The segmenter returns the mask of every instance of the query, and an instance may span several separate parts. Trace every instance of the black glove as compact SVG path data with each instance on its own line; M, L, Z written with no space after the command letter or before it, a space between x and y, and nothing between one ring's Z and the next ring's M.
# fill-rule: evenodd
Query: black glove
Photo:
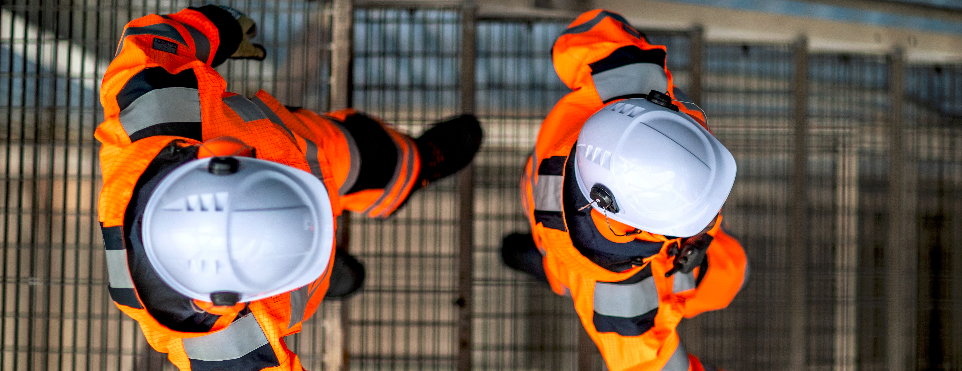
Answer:
M266 56L266 50L262 45L250 43L250 39L256 36L257 29L255 21L235 9L225 6L219 6L223 9L230 13L237 22L240 27L241 33L241 40L237 48L229 58L234 59L248 59L263 60Z
M217 67L229 58L264 60L266 54L263 46L250 43L249 39L256 35L256 25L254 21L242 13L230 7L213 5L205 5L198 8L189 8L203 13L218 29L220 38L220 45L211 63L212 67Z
M705 257L708 247L714 238L706 233L701 234L686 238L681 241L680 246L676 245L669 248L668 255L674 257L673 264L673 268L666 273L665 277L668 277L677 272L688 273L692 272L694 268L700 265Z

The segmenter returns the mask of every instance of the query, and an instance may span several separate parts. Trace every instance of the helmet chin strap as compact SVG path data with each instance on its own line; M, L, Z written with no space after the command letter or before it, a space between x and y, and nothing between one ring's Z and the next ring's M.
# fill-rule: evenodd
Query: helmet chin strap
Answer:
M610 224L610 221L607 215L607 209L602 208L603 213L605 217L606 223L608 227L612 234L619 237L631 236L643 233L643 231L637 228L630 232L624 234L620 234L614 231ZM600 200L595 198L594 200L578 209L578 211L582 211L587 208L594 204L597 204Z
M695 106L699 111L701 111L705 118L705 122L707 126L708 120L708 115L706 111L702 109L699 105L694 102L686 101L679 100L672 98L672 101L684 104L691 104Z

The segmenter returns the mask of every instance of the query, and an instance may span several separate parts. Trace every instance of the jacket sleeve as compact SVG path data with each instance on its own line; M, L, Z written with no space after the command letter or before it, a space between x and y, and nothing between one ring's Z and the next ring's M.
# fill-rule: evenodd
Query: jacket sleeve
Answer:
M215 6L205 6L200 8L191 8L169 15L149 15L133 20L125 26L115 57L107 69L101 89L101 102L104 108L105 120L98 129L97 136L105 146L123 146L144 138L157 135L171 135L201 140L199 83L212 88L207 94L223 93L226 85L223 79L213 68L232 54L240 40L240 27L227 11Z
M685 300L684 316L689 318L706 311L722 309L728 306L747 281L749 273L749 267L746 255L740 243L723 228L725 224L721 222L706 253L705 261L699 268L699 278L697 278L697 286L692 295Z
M419 186L421 159L414 139L375 117L350 109L344 109L320 115L306 109L294 109L293 113L304 125L303 129L293 129L298 135L306 131L313 133L304 135L318 138L319 148L328 160L342 208L376 218L386 218L393 214Z
M95 136L101 143L101 164L105 189L130 190L135 182L129 175L144 169L166 143L179 139L191 144L202 140L201 113L201 96L220 95L226 90L224 79L211 67L231 55L240 39L240 28L228 12L218 7L206 6L198 9L186 9L171 15L150 15L133 20L125 26L114 58L106 71L101 88L101 99L105 120L97 128ZM120 224L127 200L100 198L100 219L110 225ZM204 86L198 90L198 81ZM118 193L129 196L128 191Z
M673 81L672 76L666 65L667 50L664 46L650 44L645 35L632 27L628 21L619 14L604 10L594 10L583 14L573 21L554 44L552 54L554 65L559 78L575 92L564 98L563 103L568 106L581 106L584 117L570 118L556 122L575 122L582 123L605 104L614 100L634 95L647 94L652 90L667 93L677 100L686 101ZM674 102L678 108L704 125L704 117L700 111L682 103Z

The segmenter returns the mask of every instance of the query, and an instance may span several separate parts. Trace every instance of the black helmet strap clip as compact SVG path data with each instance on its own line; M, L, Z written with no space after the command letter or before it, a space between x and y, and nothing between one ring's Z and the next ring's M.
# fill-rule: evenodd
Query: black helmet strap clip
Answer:
M595 183L591 188L589 194L590 199L596 202L599 207L613 213L618 213L620 210L612 192L605 186L599 183Z
M589 196L592 200L586 205L578 209L579 212L594 204L601 208L610 231L616 236L621 237L635 235L643 232L639 229L634 229L633 231L622 234L615 232L611 226L607 214L609 211L613 213L618 213L620 209L619 208L612 192L605 186L599 183L597 183L590 188Z

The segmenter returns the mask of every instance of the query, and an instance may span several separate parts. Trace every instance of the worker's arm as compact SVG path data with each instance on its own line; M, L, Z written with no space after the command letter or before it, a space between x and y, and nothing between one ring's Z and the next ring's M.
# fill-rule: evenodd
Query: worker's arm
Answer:
M740 243L723 228L725 224L721 218L716 229L708 233L714 236L707 250L705 259L698 268L695 291L685 294L684 309L684 315L689 318L703 312L725 308L729 305L748 279L749 269L746 255Z
M156 275L139 253L139 217L153 187L172 169L196 157L196 148L190 146L201 140L200 93L198 82L203 80L209 93L223 92L223 79L211 68L232 54L242 38L239 25L229 12L219 7L207 6L196 9L186 9L171 15L150 15L136 19L126 25L120 39L115 59L111 63L103 80L101 98L106 120L98 126L96 136L101 143L101 163L104 183L98 210L105 236L114 233L119 236L120 249L128 249L128 263L138 288L143 300L161 304L147 309L168 327L191 326L188 322L212 324L211 318L198 318L187 298L175 293L166 286L153 284ZM125 294L115 287L111 293L118 304L134 307L140 307L132 288ZM127 267L109 267L121 271ZM189 332L198 330L180 329Z
M119 225L135 179L128 179L131 173L139 174L169 141L180 140L191 145L202 140L201 113L201 102L220 97L225 92L225 81L212 67L233 55L243 37L239 24L228 11L213 5L194 9L186 9L171 15L149 15L134 20L126 25L120 38L115 57L107 69L101 88L101 103L104 109L105 121L98 126L95 136L101 143L101 164L106 194L122 195L100 200L100 220L108 226Z
M375 117L350 109L341 110L321 115L305 109L290 110L304 127L291 127L295 134L308 138L314 138L319 150L327 160L333 181L339 195L342 208L374 217L383 218L389 216L401 206L410 194L420 186L418 182L421 169L421 158L414 139Z
M191 8L169 15L148 15L132 21L126 25L117 48L116 56L108 68L102 84L101 99L106 119L98 131L98 138L106 145L122 145L155 135L170 135L201 140L200 112L201 102L198 82L202 82L206 94L219 94L225 91L225 81L213 68L235 53L243 38L241 28L230 12L217 6L205 6L198 8Z
M555 109L545 121L545 125L563 125L563 127L542 127L538 143L560 142L565 139L552 140L551 136L576 136L582 124L605 104L618 99L646 94L653 90L670 94L678 108L704 125L704 115L692 105L681 104L688 99L675 84L666 64L667 49L663 46L650 44L643 34L635 29L621 15L603 10L594 10L583 14L573 21L554 44L552 54L554 66L559 77L573 91L561 100L557 106L565 106L563 110ZM552 119L557 113L565 116Z

